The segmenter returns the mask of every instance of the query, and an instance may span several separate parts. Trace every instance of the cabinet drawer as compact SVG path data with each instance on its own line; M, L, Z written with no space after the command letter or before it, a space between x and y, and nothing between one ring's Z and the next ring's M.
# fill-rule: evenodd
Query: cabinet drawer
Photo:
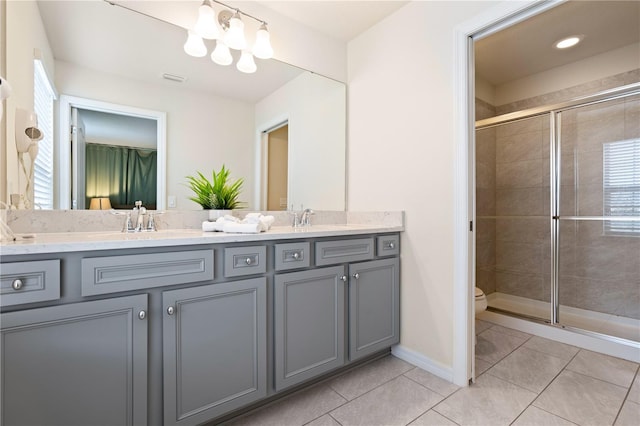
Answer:
M171 285L213 280L214 274L213 249L176 252L172 252L119 256L88 258L82 259L82 296L87 296Z
M386 235L376 237L377 249L377 256L390 256L399 254L399 235Z
M7 306L44 301L55 300L60 297L60 260L56 259L55 260L3 263L1 267L0 282L0 306Z
M320 242L316 242L315 251L316 265L318 266L373 259L374 255L373 248L374 246L373 237L369 238Z
M309 267L310 265L310 243L306 242L302 243L295 243L275 244L275 270L277 271L286 270Z
M256 274L264 274L266 271L266 246L251 246L245 247L226 248L224 253L224 263L225 267L224 272L224 277L232 277Z

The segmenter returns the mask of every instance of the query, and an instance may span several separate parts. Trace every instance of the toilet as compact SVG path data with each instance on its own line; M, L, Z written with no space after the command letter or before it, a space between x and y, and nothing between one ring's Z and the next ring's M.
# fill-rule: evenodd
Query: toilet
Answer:
M476 315L480 312L485 311L487 308L487 301L486 296L482 290L481 288L475 287L475 311Z

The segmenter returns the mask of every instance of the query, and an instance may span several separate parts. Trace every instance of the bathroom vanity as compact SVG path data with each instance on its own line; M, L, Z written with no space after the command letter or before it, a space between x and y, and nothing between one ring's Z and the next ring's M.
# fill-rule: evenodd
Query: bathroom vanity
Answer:
M192 425L214 421L327 375L350 364L383 351L399 342L399 226L314 226L298 233L289 227L277 227L266 233L250 235L208 233L192 230L176 230L147 234L75 233L43 236L30 243L1 246L2 424L115 424Z

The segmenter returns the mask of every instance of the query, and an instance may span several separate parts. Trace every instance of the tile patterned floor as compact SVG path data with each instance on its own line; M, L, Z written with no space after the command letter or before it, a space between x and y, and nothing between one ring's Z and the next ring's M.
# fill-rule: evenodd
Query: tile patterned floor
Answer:
M403 425L421 426L474 425L498 426L503 425L526 426L571 425L619 426L640 425L640 376L638 364L581 349L478 320L477 325L476 367L478 378L473 386L461 388L392 356L377 360L228 423L233 426L256 425L292 426Z

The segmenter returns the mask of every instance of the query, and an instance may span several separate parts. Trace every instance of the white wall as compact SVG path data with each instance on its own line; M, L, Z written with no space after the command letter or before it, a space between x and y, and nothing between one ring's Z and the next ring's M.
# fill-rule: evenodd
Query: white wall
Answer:
M453 305L454 175L454 109L457 101L454 97L454 27L496 4L492 2L443 2L412 2L352 41L348 45L348 160L348 210L405 210L406 230L402 236L401 275L401 346L419 354L444 370L450 370L453 363Z
M177 209L192 209L200 207L187 198L193 194L185 185L185 177L199 171L208 176L213 169L219 170L223 163L230 169L232 180L244 176L245 182L240 200L251 204L254 187L254 130L254 106L248 103L175 88L175 83L159 84L146 84L83 68L63 62L56 61L56 86L59 93L113 103L166 112L167 118L167 195L177 195Z
M288 204L298 210L302 204L306 208L317 208L321 205L323 210L345 210L345 122L346 118L345 103L346 90L344 84L307 72L302 74L256 104L255 124L258 130L265 130L287 118L289 125L289 173Z
M7 173L7 195L13 193L24 193L26 184L24 173L19 172L17 154L15 144L15 129L14 124L15 108L34 110L34 91L33 87L34 65L34 49L39 49L42 55L42 59L50 78L54 78L55 72L53 57L37 6L35 2L7 1L6 6L6 76L13 89L13 93L7 100L4 120L6 124L6 155L3 156Z

